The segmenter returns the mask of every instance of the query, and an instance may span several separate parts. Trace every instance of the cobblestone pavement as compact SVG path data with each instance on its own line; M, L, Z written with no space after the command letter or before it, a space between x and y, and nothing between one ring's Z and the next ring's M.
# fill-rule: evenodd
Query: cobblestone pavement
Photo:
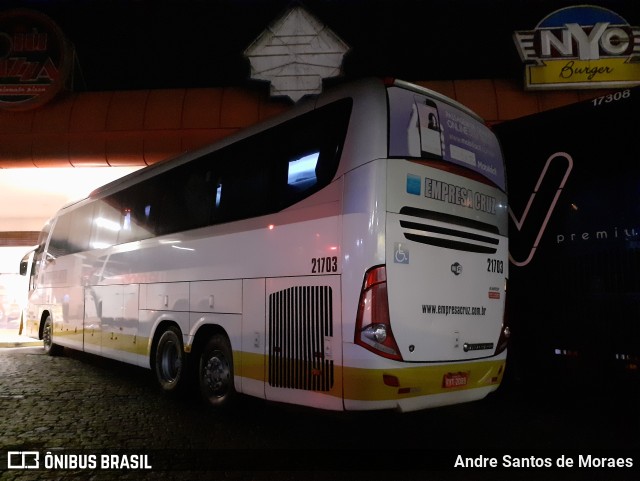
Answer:
M234 408L223 412L212 410L193 397L174 398L163 395L156 386L150 371L68 350L60 357L47 357L39 346L13 349L0 349L0 481L62 480L217 479L245 480L344 479L432 480L445 478L458 480L497 479L495 470L451 470L447 464L451 453L466 452L529 457L566 452L570 455L608 453L633 456L636 464L640 463L640 410L636 391L573 393L507 385L494 396L479 402L408 414L384 413L336 414L270 403L242 396ZM96 469L6 470L8 451L37 452L41 468L47 453L68 461L70 453L85 463L95 455ZM124 469L100 470L100 456L113 455L147 455L151 470ZM637 465L633 470L608 470L601 479L640 479ZM519 471L516 478L510 472L508 479L551 479L542 470ZM573 471L561 479L586 479L587 470Z

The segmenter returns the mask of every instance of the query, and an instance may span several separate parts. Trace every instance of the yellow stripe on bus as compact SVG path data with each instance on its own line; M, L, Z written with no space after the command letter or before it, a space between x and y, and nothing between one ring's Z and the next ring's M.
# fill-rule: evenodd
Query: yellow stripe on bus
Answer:
M330 392L322 393L341 397L340 386L344 387L344 399L368 401L379 401L401 399L497 385L501 382L504 372L505 360L495 360L446 365L409 367L394 369L367 369L344 366L335 366L334 385ZM241 352L234 352L234 361L242 363L235 372L244 377L268 383L265 373L267 357L260 354ZM445 386L445 377L457 377L465 380L465 384L449 387Z
M323 394L356 401L381 401L402 399L497 385L501 382L505 367L505 360L493 360L476 362L408 367L392 369L369 369L335 365L334 380L331 390ZM268 358L265 354L240 351L232 351L236 375L262 382L268 382L267 373ZM112 340L110 332L103 343L107 347L120 351L142 355L148 355L148 338L117 333ZM455 379L449 386L444 379ZM65 337L72 333L64 332ZM86 337L84 342L90 342Z

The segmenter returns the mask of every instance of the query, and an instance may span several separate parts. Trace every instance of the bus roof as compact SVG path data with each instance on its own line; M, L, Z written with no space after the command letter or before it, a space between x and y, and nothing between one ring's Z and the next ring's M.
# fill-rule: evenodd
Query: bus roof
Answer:
M458 109L463 111L477 120L484 123L484 119L466 106L440 93L419 85L404 81L403 80L393 79L393 85L425 95L442 102L450 105Z

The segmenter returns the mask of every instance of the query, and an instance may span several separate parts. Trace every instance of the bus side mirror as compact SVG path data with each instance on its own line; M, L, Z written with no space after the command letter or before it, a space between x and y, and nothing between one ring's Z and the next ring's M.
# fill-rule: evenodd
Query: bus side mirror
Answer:
M22 277L23 276L27 275L29 272L29 268L32 260L34 256L35 250L31 250L21 259L19 267L19 273Z

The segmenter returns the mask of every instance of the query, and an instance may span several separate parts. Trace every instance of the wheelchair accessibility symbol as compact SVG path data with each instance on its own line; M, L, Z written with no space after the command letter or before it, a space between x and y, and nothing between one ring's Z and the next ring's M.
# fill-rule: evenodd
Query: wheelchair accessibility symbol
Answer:
M401 243L394 243L394 263L409 264L409 251L405 244Z

